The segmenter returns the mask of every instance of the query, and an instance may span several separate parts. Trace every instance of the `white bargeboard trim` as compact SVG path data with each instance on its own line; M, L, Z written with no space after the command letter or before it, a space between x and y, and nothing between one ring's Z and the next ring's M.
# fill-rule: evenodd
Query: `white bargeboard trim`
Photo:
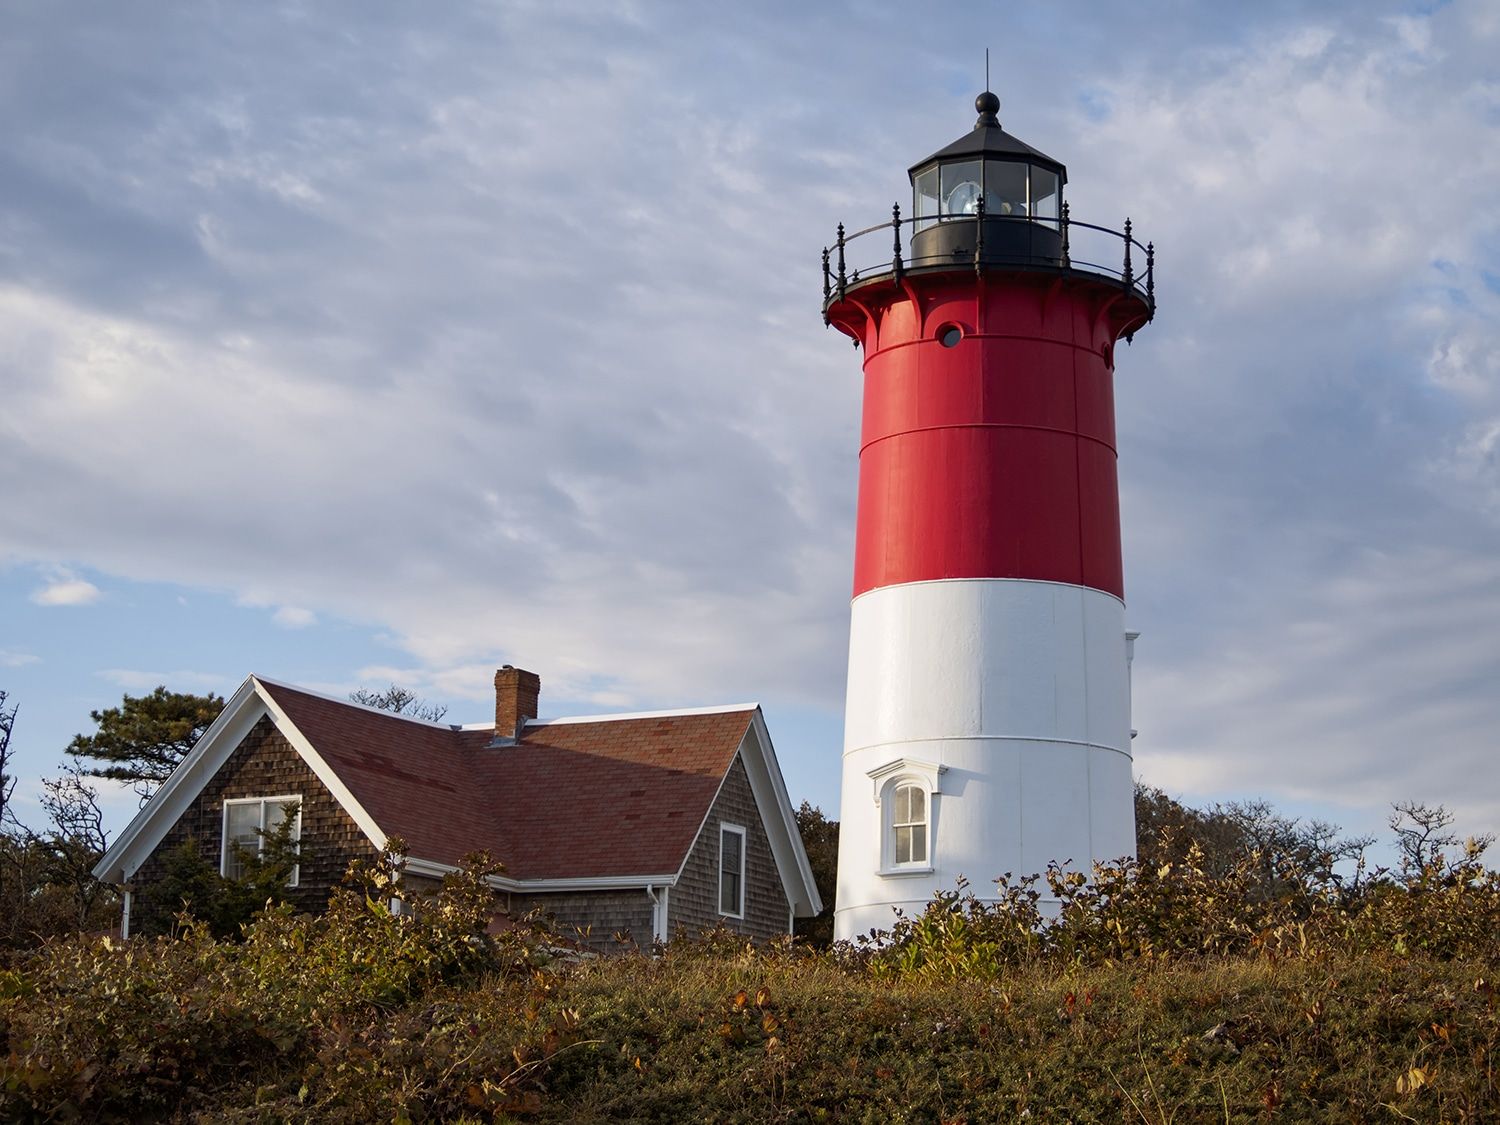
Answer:
M258 678L252 675L232 694L223 711L174 770L152 799L141 809L93 869L95 877L106 883L127 883L260 720L267 716L378 850L384 847L387 836L274 700Z

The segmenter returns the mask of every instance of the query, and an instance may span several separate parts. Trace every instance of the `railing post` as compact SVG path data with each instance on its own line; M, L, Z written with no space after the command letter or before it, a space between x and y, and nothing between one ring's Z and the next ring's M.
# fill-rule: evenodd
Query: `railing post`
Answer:
M984 243L985 213L985 198L982 190L976 202L976 241L974 261L976 277L982 273L982 266Z
M901 279L903 272L903 264L901 244L901 226L899 202L893 204L892 214L893 240L894 255L893 260L893 272L897 282Z
M1068 202L1063 202L1061 209L1061 218L1060 222L1062 247L1062 266L1070 269L1070 230L1069 207Z
M840 299L845 298L847 285L845 258L845 229L843 224L839 222L837 230L837 285Z
M1133 275L1131 255L1132 229L1131 220L1127 217L1124 226L1125 256L1124 254L1123 280L1127 288L1133 284Z
M823 287L823 297L826 304L830 296L832 291L830 267L830 248L824 247L822 253Z
M1147 251L1146 290L1148 300L1154 301L1154 242L1148 242Z

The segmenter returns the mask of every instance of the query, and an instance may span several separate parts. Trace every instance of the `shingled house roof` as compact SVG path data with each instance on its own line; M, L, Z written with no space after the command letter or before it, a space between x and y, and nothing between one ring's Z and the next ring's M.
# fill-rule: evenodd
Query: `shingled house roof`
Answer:
M397 715L252 675L233 694L219 718L101 859L94 872L99 879L125 885L256 723L269 719L377 848L400 836L413 873L434 874L457 867L470 852L486 851L505 866L496 886L522 890L674 885L735 761L744 767L789 901L799 917L822 909L760 708L754 704L643 714L540 720L526 718L514 731L436 723Z
M265 689L387 835L404 837L412 856L456 866L466 853L483 849L502 862L512 879L531 880L675 872L682 862L749 727L755 708L746 706L723 711L527 723L513 744L493 746L493 729L460 729L404 718L263 680Z

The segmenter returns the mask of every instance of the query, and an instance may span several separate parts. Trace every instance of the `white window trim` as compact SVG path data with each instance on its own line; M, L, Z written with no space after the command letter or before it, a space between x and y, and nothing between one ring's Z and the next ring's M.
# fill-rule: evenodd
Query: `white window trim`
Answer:
M902 861L893 858L887 866L894 870L931 869L932 794L918 778L902 777L891 780L889 790L892 797L903 787L922 794L922 808L921 819L898 823L896 816L896 802L892 800L889 812L889 835L893 856L895 852L896 834L900 828L920 828L922 858Z
M221 815L221 854L220 875L229 878L227 869L231 852L228 825L229 810L231 806L240 806L258 803L261 807L258 828L265 830L265 807L270 806L279 806L295 802L297 806L296 821L292 839L300 845L302 829L303 799L302 794L285 794L276 796L237 798L225 798ZM291 888L296 888L300 881L300 862L294 866L287 884ZM257 855L264 849L264 836L257 836Z
M936 799L941 793L941 779L948 766L919 759L901 757L866 772L872 783L872 797L879 813L880 833L879 875L885 877L931 874L934 870ZM914 784L924 792L926 800L926 858L924 862L899 864L894 861L894 802L888 799L901 784Z
M921 875L933 873L933 862L934 844L933 831L935 790L929 788L927 779L913 774L900 774L889 778L881 788L879 801L881 832L881 862L879 874L883 876ZM925 818L925 858L921 861L898 863L895 859L894 795L897 788L906 785L913 786L924 794Z
M719 850L717 864L718 871L716 905L719 916L740 920L744 919L747 899L746 874L748 843L747 829L742 826L721 822L719 828ZM726 833L737 834L740 838L739 861L739 912L731 912L723 910L724 870L724 837Z

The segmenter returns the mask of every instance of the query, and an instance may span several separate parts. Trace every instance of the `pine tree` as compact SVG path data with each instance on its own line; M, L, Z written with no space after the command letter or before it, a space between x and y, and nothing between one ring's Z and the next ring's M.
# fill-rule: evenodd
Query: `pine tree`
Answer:
M131 782L145 800L158 788L225 707L223 697L170 692L162 685L149 694L137 697L125 693L121 706L90 713L99 730L94 733L77 735L67 747L67 754L92 762L86 775Z

